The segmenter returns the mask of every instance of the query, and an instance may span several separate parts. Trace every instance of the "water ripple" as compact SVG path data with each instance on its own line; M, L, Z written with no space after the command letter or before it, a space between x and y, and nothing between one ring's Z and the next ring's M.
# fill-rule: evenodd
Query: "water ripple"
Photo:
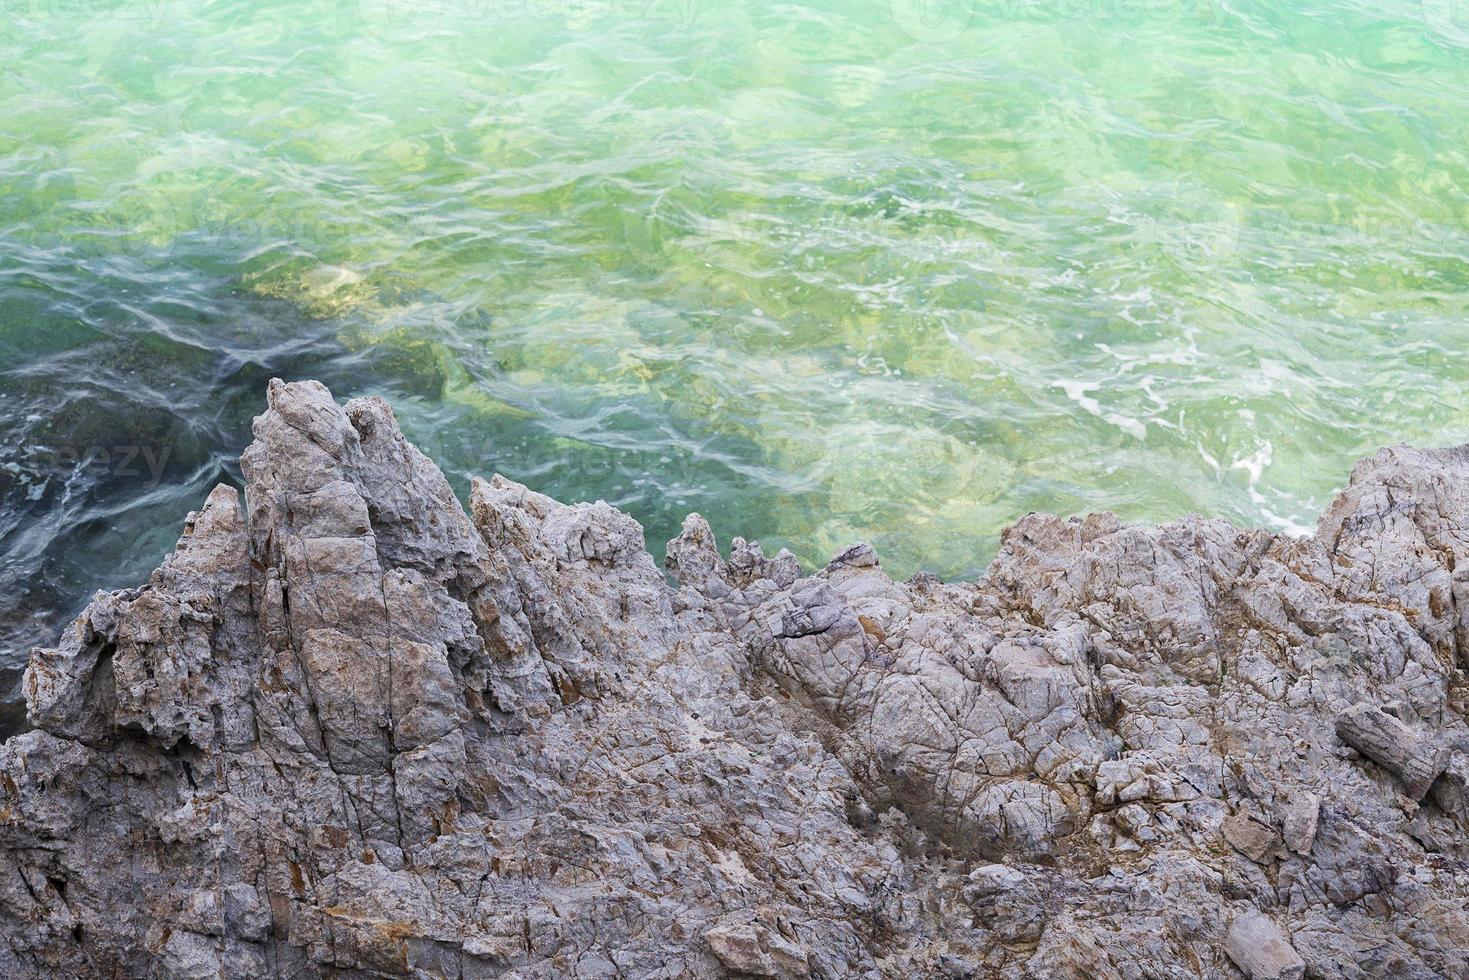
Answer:
M905 4L784 3L336 3L323 0L31 0L0 26L0 418L10 436L0 454L0 665L12 669L95 589L139 581L214 481L238 481L235 461L269 375L322 377L342 396L383 393L461 491L471 475L499 470L564 499L604 497L639 516L656 548L689 509L814 562L861 537L898 573L975 574L992 554L999 527L1027 511L1108 508L1148 521L1195 510L1292 532L1308 526L1356 457L1389 442L1447 443L1469 439L1469 319L1469 60L1451 4L1347 0L972 4L955 21L914 20Z

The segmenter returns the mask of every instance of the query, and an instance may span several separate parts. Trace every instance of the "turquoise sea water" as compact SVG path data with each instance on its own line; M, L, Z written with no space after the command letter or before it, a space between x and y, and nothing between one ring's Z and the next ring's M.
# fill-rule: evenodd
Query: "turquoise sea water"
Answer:
M891 571L974 576L992 556L1000 527L1028 511L1114 509L1128 519L1168 520L1190 510L1284 530L1307 529L1355 459L1384 443L1469 441L1469 0L871 0L361 0L0 0L0 648L12 668L94 589L140 581L214 482L231 479L268 376L321 377L342 397L376 392L392 399L408 433L464 488L470 474L500 471L563 499L605 498L642 519L656 554L687 511L816 563L855 539L873 540Z

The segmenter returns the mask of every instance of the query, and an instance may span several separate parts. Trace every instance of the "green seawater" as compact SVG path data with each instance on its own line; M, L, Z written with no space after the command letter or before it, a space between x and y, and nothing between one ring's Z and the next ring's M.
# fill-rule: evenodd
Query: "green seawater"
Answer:
M1464 0L797 0L0 0L0 635L11 667L95 589L140 582L214 482L239 480L236 461L270 376L322 378L341 397L380 393L462 493L470 475L498 471L564 500L603 498L641 519L656 555L688 511L816 565L853 540L871 540L890 572L975 576L995 553L1000 528L1029 511L1115 510L1126 519L1163 521L1191 511L1290 532L1308 529L1356 459L1384 444L1469 441L1469 3Z

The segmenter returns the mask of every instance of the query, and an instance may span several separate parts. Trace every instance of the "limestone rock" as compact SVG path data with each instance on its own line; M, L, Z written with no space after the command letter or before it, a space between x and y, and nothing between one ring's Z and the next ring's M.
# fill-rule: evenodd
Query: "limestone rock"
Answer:
M1375 705L1359 703L1342 712L1336 720L1336 731L1343 741L1378 763L1401 780L1405 792L1411 800L1421 800L1427 793L1433 782L1448 764L1450 752L1447 745L1435 742L1431 737L1416 733L1404 722Z
M1311 539L1292 539L1193 517L1159 528L1128 526L1105 514L1070 520L1032 514L1008 529L990 570L977 582L891 581L871 547L855 545L815 572L739 538L724 558L709 524L692 514L667 550L669 581L647 552L638 523L603 502L565 505L501 477L473 482L467 511L377 398L338 405L320 384L273 382L243 462L244 496L221 486L185 524L177 549L144 584L96 597L52 648L33 651L24 684L33 729L0 745L0 977L598 977L1225 976L1237 966L1252 976L1469 976L1469 738L1462 697L1469 652L1469 450L1389 449L1360 464Z
M733 974L764 977L804 978L810 976L809 964L804 950L778 932L753 921L735 921L721 924L705 931L703 938L722 965Z
M1318 828L1321 801L1319 796L1310 792L1301 792L1292 799L1285 811L1283 823L1283 835L1285 844L1296 854L1305 856L1310 854Z
M1444 772L1434 784L1431 791L1435 802L1443 812L1455 818L1464 832L1469 832L1469 753L1454 752Z
M1305 975L1305 962L1291 945L1288 938L1275 922L1261 912L1252 910L1234 919L1228 934L1228 954L1250 980L1298 980Z
M1244 814L1234 814L1224 820L1221 830L1226 840L1236 849L1256 863L1263 863L1281 843L1281 839L1272 828Z
M775 961L765 949L753 924L748 924L714 927L704 933L704 937L714 954L725 967L736 973L765 977L777 976Z

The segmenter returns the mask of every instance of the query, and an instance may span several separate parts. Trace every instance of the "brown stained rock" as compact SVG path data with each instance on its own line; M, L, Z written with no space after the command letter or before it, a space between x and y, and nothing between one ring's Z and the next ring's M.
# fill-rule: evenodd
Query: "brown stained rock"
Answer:
M638 523L606 503L565 505L501 477L474 481L467 513L438 469L404 439L386 402L368 397L340 406L320 384L273 382L242 463L246 492L216 488L149 581L95 598L53 647L34 651L23 682L32 729L0 745L0 977L325 977L1110 976L1284 976L1469 976L1469 882L1445 870L1467 862L1464 754L1467 729L1454 695L1456 654L1469 646L1469 450L1387 450L1359 465L1311 539L1291 539L1194 517L1157 528L1030 514L1008 529L990 570L975 583L892 582L870 547L854 545L816 573L739 538L723 559L711 528L695 514L668 548L672 585L647 552ZM1279 835L1243 809L1276 818L1296 859L1259 871L1232 857L1221 838L1256 862L1285 854ZM1282 911L1234 919L1244 902ZM1400 790L1424 800L1411 822Z
M1281 843L1281 839L1272 828L1244 814L1234 814L1225 819L1221 827L1221 832L1230 845L1256 863L1263 863L1274 853Z
M704 932L704 939L717 959L732 972L749 976L770 977L777 976L778 972L775 960L764 947L757 929L753 924L746 924L716 926Z

